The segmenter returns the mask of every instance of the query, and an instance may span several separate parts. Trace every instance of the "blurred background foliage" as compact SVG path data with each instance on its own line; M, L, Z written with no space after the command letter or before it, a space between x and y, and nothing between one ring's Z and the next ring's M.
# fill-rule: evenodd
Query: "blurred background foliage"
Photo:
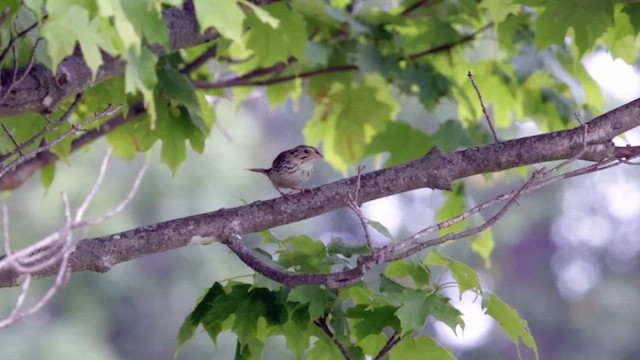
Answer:
M146 161L151 165L137 196L124 213L92 229L87 236L103 235L149 224L277 196L266 179L243 170L250 167L267 167L278 152L302 143L321 144L328 162L318 163L310 185L324 184L354 173L354 164L365 163L370 170L415 159L436 143L447 152L491 141L466 71L474 72L503 140L575 126L574 111L585 120L640 96L638 75L625 63L638 65L640 5L622 1L428 1L409 16L400 13L418 2L374 1L292 1L269 5L267 15L255 10L238 21L234 0L218 5L233 9L221 18L216 12L198 12L200 24L216 26L223 36L217 40L221 57L249 60L200 68L194 77L210 81L287 61L293 56L298 60L279 75L357 64L358 72L344 71L267 86L227 89L174 92L184 82L176 77L174 65L194 59L203 48L194 48L157 60L139 49L144 42L167 43L161 33L135 31L141 43L112 43L115 52L132 47L140 52L127 53L131 71L95 90L95 96L127 104L140 94L151 107L140 128L124 128L57 165L51 185L45 188L35 177L16 191L3 195L10 209L13 246L23 246L55 229L63 220L60 192L65 191L78 204L92 185L105 147L113 146L117 155L134 161L113 160L108 177L91 211L97 214L113 207L125 195L140 165ZM635 335L640 331L636 302L639 294L638 273L640 194L637 168L619 168L567 181L527 196L492 231L496 246L489 259L484 259L463 240L439 250L478 269L485 289L499 294L528 321L542 358L575 359L630 359L640 357ZM220 243L204 247L189 247L120 264L106 274L76 273L43 311L0 332L2 359L146 359L171 357L175 351L177 330L197 298L215 282L253 274ZM480 308L479 299L447 293L465 315L466 329L455 338L450 330L430 321L425 330L463 359L516 359L518 350ZM434 222L441 208L456 194L422 189L364 204L365 216L383 223L397 239ZM358 218L345 209L272 230L280 238L303 233L325 241L337 236L352 244L363 242ZM56 27L86 12L93 18L145 13L153 7L139 5L124 9L126 2L108 2L113 8L89 1L47 2L49 42L74 40L61 35ZM460 206L468 207L518 186L529 168L465 179ZM199 331L180 353L180 359L233 358L236 337L226 332L214 346L206 334ZM281 338L269 339L263 359L292 359ZM0 314L8 314L20 289L1 289ZM38 58L54 67L67 53L49 50ZM42 2L28 1L11 9L25 14L41 8ZM181 133L172 121L188 113L189 128ZM94 32L89 44L110 49L106 39ZM131 136L145 136L143 150L131 145ZM36 283L43 293L53 280L44 278ZM252 247L262 243L256 234L245 239ZM183 108L177 114L165 101L167 97ZM625 136L634 145L639 138L636 129ZM205 141L198 133L200 125L210 129ZM282 39L276 47L262 46L273 38ZM436 54L419 54L444 46L452 46ZM77 117L94 112L89 102ZM156 66L156 79L143 71ZM627 71L609 86L620 68ZM147 132L151 122L158 125L156 133ZM524 359L533 356L521 345ZM178 1L154 2L159 7ZM185 151L186 141L197 152ZM448 273L437 273L446 282ZM478 32L472 40L463 36ZM268 25L276 19L281 27ZM203 102L205 93L212 108ZM55 151L65 157L62 146Z

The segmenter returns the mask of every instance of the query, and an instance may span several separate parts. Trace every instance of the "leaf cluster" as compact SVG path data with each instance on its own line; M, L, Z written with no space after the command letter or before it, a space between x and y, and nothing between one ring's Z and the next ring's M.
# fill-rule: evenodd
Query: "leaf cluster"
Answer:
M457 286L461 295L468 290L482 298L482 307L496 320L516 345L521 341L537 353L537 348L525 321L511 308L494 294L488 295L483 294L478 276L469 266L433 251L420 263L406 260L389 263L375 281L361 282L354 286L338 290L312 285L306 285L288 288L255 274L252 284L229 281L225 284L215 283L198 302L192 313L188 315L179 331L177 355L182 347L194 334L200 324L214 342L222 331L230 331L237 335L236 359L260 358L267 337L285 336L287 348L298 358L316 359L337 358L359 359L368 356L379 358L417 358L428 352L438 359L453 359L451 352L437 343L425 330L430 319L445 324L454 331L463 330L465 325L462 314L442 291L446 287ZM327 245L305 236L294 236L279 242L278 259L273 261L285 269L306 273L320 273L351 265L347 260L355 253L361 252L362 248L347 247L340 239L335 239ZM431 274L435 266L451 273L455 284L439 284Z

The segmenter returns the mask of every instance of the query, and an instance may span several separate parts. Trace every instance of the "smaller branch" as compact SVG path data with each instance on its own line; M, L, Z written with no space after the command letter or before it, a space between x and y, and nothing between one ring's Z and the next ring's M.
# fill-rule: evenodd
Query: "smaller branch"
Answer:
M350 360L351 358L345 346L341 343L339 339L335 338L333 333L330 328L327 322L328 313L325 312L323 316L316 320L314 320L314 324L320 328L334 343L339 349L342 354L346 360Z
M0 322L0 328L8 326L22 318L32 315L46 305L59 289L67 283L70 276L69 258L80 238L75 238L73 230L78 229L86 230L89 226L94 225L109 218L124 208L132 198L139 186L143 174L146 169L146 164L138 175L130 191L122 202L118 206L102 216L94 219L87 219L83 218L98 189L104 180L111 150L108 150L103 160L98 177L89 193L78 208L74 217L72 215L70 203L66 193L62 193L66 223L58 230L31 246L15 252L11 251L8 214L7 206L3 206L2 213L3 232L5 245L6 255L0 259L0 269L10 267L18 271L25 277L21 292L12 311L9 316ZM20 312L29 289L32 277L39 272L56 265L58 266L56 280L41 299L28 310Z
M44 114L45 119L52 125L56 126L56 127L66 122L77 107L81 101L83 97L83 93L81 92L76 95L76 96L73 102L70 107L66 110L62 117L58 120L52 120L49 114ZM110 104L107 106L109 107L112 105Z
M6 126L5 124L2 124L2 127L5 132L9 137L15 146L17 151L19 152L21 156L24 156L21 146L19 145L12 134Z
M34 44L33 48L32 48L27 66L21 71L23 71L20 77L17 78L18 69L19 69L17 56L17 52L16 48L15 43L11 43L11 47L14 55L14 71L11 82L8 87L9 88L3 89L0 86L0 90L4 90L4 92L0 91L0 105L4 102L6 98L11 92L15 86L21 83L27 76L31 70L35 57L35 52L42 38L38 38ZM0 63L5 59L2 57L7 55L3 53L0 57ZM13 37L11 41L14 41ZM30 27L28 30L30 31Z
M360 189L362 172L363 173L366 166L358 166L358 174L356 179L355 190L354 194L350 193L348 194L349 198L347 205L356 215L360 221L362 227L364 231L365 238L370 251L373 256L377 251L373 243L370 233L368 224L361 210L361 206L358 201L358 197Z
M289 81L300 78L306 78L331 73L351 71L359 70L357 66L348 64L319 69L312 70L290 75L282 76L264 80L255 80L255 77L262 76L271 73L276 74L283 70L283 62L268 68L260 68L241 76L214 82L197 80L191 80L196 88L207 89L213 89L234 87L241 86L266 86ZM471 34L462 37L456 41L448 43L420 52L398 58L398 61L405 60L415 60L421 57L448 50L459 45L472 40L479 34L494 24L489 22L488 24ZM289 64L296 60L294 59L289 59Z
M385 253L383 257L385 262L390 262L403 259L427 248L435 246L453 240L462 239L481 232L493 225L501 218L505 215L510 208L517 203L517 199L522 195L525 190L535 183L535 182L541 175L542 171L536 170L526 183L525 182L498 212L492 217L480 225L467 230L455 233L453 232L440 237L422 242L417 241L423 236L416 237L420 232L408 238L401 243L418 243L417 245L401 252L392 254L386 247L380 251ZM394 247L390 245L389 249Z
M493 26L493 22L486 23L486 25L472 33L461 38L459 40L448 43L420 52L412 54L407 57L402 59L414 60L421 57L448 50L454 48L454 47L470 41L475 39L476 36L483 32L487 29Z
M476 92L482 108L482 110L485 116L491 132L493 136L496 143L499 143L500 141L497 136L491 117L488 112L485 105L479 88L475 81L475 80L471 71L468 71L468 76Z
M82 220L87 209L101 185L104 179L104 175L105 175L112 152L112 148L108 148L104 157L102 163L100 167L98 176L93 186L81 205L76 211L75 222L79 222Z
M213 45L206 50L199 56L190 63L180 70L180 72L187 75L191 73L204 64L210 59L216 56L217 52L217 45Z
M580 114L578 112L574 112L574 117L579 124L582 125L583 125L583 122L581 121Z
M406 16L407 16L418 9L428 4L429 2L429 0L420 0L418 1L417 1L413 4L401 12L401 15Z
M217 82L194 80L192 82L196 88L207 89L215 89L242 86L257 86L270 85L293 80L299 78L306 78L329 73L349 71L357 70L357 66L353 65L340 65L332 67L302 72L298 74L290 75L264 80L254 81L250 79L240 77Z
M399 335L397 331L394 331L394 332L380 351L374 358L374 360L382 360L387 354L403 337Z
M69 127L71 128L49 143L42 145L26 154L15 159L5 166L4 168L0 169L0 177L4 176L8 171L34 157L40 153L49 149L71 135L81 130L86 125L105 116L111 116L122 108L122 104L113 109L110 104L104 111L84 121L77 125Z

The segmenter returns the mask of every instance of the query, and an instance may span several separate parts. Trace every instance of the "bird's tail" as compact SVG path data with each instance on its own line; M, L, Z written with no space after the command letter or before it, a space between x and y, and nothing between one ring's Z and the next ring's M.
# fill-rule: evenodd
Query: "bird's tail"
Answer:
M251 169L246 169L246 170L254 172L261 173L265 175L268 175L269 169L255 168L249 168Z

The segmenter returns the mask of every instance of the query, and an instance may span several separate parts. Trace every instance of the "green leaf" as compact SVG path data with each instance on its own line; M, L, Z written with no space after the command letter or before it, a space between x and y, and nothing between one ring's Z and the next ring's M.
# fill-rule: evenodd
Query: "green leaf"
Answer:
M491 266L491 261L490 257L495 244L491 228L487 228L478 235L471 243L471 249L482 257L485 263L485 267L490 268Z
M168 67L162 67L157 70L157 76L158 80L157 87L158 92L168 98L172 101L185 106L189 109L200 112L200 105L191 81L187 76L179 72L177 69Z
M438 130L431 137L432 142L439 147L445 152L451 152L456 150L461 147L463 148L475 146L475 144L469 135L468 131L464 129L459 121L452 120L448 120L438 128Z
M156 106L158 117L157 131L159 137L162 141L161 160L163 163L167 164L174 174L186 158L186 140L190 140L192 147L196 151L201 150L204 145L204 137L202 132L194 123L188 110L182 106L176 108L172 108L164 101L157 101Z
M161 12L162 8L152 7L149 6L149 1L145 0L121 0L120 4L129 21L135 28L137 34L142 34L146 43L158 44L162 45L165 49L169 49L169 43L168 39L167 26ZM125 43L136 39L131 39L127 40L123 39ZM133 49L138 49L134 45ZM124 30L127 32L130 30Z
M439 223L447 221L459 215L465 211L465 192L463 183L456 183L452 191L446 193L447 200L436 215L436 219ZM468 219L463 220L453 224L440 230L441 234L456 232L460 231L466 227L468 223Z
M269 25L274 28L279 27L281 21L274 17L267 11L259 7L248 1L244 0L238 0L238 2L247 7L251 9L258 19L259 19L264 23Z
M503 330L509 337L514 344L519 345L521 339L524 343L524 344L533 350L537 359L539 358L538 349L535 340L529 330L527 321L521 318L516 310L511 307L494 294L491 295L483 300L483 307L486 308L486 314L494 318Z
M50 16L44 24L42 30L42 35L47 41L48 47L48 52L52 60L54 69L66 56L71 55L77 41L80 45L84 59L91 70L94 77L97 73L98 68L102 63L102 57L100 53L100 49L115 55L115 51L109 37L102 31L98 27L100 23L100 19L96 17L91 20L89 17L90 14L88 10L77 5L73 5L69 7L63 12L60 7L53 5L49 6L52 2L48 2L47 7L51 12Z
M324 289L316 285L303 285L292 288L287 297L287 301L296 302L303 304L308 304L309 307L308 311L310 319L314 320L320 318L324 313L326 311L328 302L330 297L326 289Z
M298 358L302 358L307 348L309 347L311 335L307 332L305 328L299 327L296 322L292 318L289 321L282 325L282 329L283 333L286 339L286 345L289 350ZM297 312L307 316L306 319L305 324L308 324L309 320L308 315L301 311ZM290 315L294 317L294 314Z
M482 290L477 273L469 266L461 262L449 258L435 251L432 251L423 262L426 265L430 265L443 266L450 270L452 275L458 284L460 296L468 290L470 290L481 295Z
M428 296L428 292L421 290L405 289L400 292L386 293L381 295L385 301L397 307L395 314L400 323L400 331L403 335L411 332L417 329L422 329L428 316L431 315L429 307L425 306Z
M411 276L417 288L423 288L429 284L431 274L428 268L420 264L417 264L409 260L399 260L388 263L383 273L389 277L394 277L398 279L401 279L407 276Z
M581 54L583 54L592 49L597 39L608 27L613 25L613 6L617 0L566 0L561 2L551 1L546 3L546 9L539 16L534 24L536 31L535 40L537 49L540 50L547 48L555 44L562 44L569 28L573 28L575 36L575 42ZM562 18L562 22L557 20Z
M224 295L224 290L221 285L217 281L198 302L192 313L188 315L179 330L177 338L177 348L173 358L176 358L187 340L191 339L195 333L195 331L204 317L211 307L214 300L218 297Z
M385 167L389 167L414 160L424 156L433 145L432 141L428 135L404 122L392 122L388 123L383 131L377 134L365 148L365 154L372 155L388 151L391 154L385 163Z
M266 94L269 100L272 110L279 106L283 104L290 96L295 103L302 93L302 79L295 79L295 80L283 82L278 84L271 85L267 87Z
M194 0L195 11L201 30L213 27L225 37L239 44L243 44L242 38L243 28L243 23L245 16L243 12L235 0L220 1L215 3L215 11L211 10L212 3L208 0Z
M383 333L374 334L368 335L362 338L357 343L363 350L365 354L371 355L375 355L381 350L388 340L387 336Z
M327 260L327 251L325 245L320 241L315 241L307 236L301 235L287 238L281 243L288 248L284 250L279 251L279 257L278 262L285 268L293 268L304 273L329 272L330 266Z
M395 115L399 109L397 102L391 95L391 87L381 78L377 76L367 76L363 82L350 83L346 85L340 82L331 82L321 98L317 99L318 104L313 118L307 122L304 131L306 142L314 145L324 140L324 159L340 171L345 171L348 165L353 164L364 156L365 147L376 134L384 129L387 123L394 120Z
M122 46L119 50L123 51L130 48L139 53L142 43L142 39L134 24L129 19L126 12L118 0L98 1L98 7L100 15L107 18L112 18L118 37L116 40L116 47L118 42L117 40L122 41ZM166 35L166 30L162 30ZM130 1L127 3L131 3L134 1Z
M251 29L248 34L246 43L248 48L253 50L257 58L258 65L265 66L269 66L279 62L286 62L289 57L302 58L304 55L307 39L305 22L299 14L289 8L286 3L277 3L262 7L272 16L280 21L280 25L276 29L270 25L266 24L256 16L250 15L247 20L247 24Z
M401 324L395 314L396 308L392 306L380 306L358 305L347 310L347 315L349 319L358 320L354 325L353 328L358 338L364 338L370 335L381 334L386 327L390 326L399 331Z
M406 287L391 279L384 274L380 274L379 277L380 278L379 291L381 293L390 293L403 292L406 288Z
M370 253L370 248L366 245L362 245L356 246L345 243L343 239L339 237L332 237L330 242L327 245L327 250L328 254L332 256L338 254L342 255L349 258L355 255L368 254Z
M144 97L145 106L148 110L151 122L151 127L154 129L157 115L156 112L155 99L153 90L157 84L158 80L155 69L157 61L157 57L144 47L139 55L130 49L128 52L128 60L125 71L125 92L131 94L136 94L139 90Z
M517 1L511 0L489 0L482 2L481 7L487 9L490 16L494 23L498 24L502 22L506 19L508 15L516 13L520 11L521 5L513 3Z
M54 179L56 166L55 167L55 163L53 163L43 168L42 169L40 173L41 178L41 182L44 188L48 190L52 183Z
M439 100L448 94L451 87L451 83L449 79L438 72L428 63L420 63L412 66L401 74L401 84L403 89L408 92L413 92L414 87L417 87L420 101L427 109L432 109L437 105Z
M329 343L319 339L314 342L312 349L308 352L307 356L307 360L319 360L336 359L340 359L345 358L336 345L331 342Z
M427 312L437 320L442 322L448 326L455 334L457 326L460 326L463 331L466 324L462 318L462 313L450 303L450 299L438 293L431 293L426 297L424 306Z
M367 219L367 224L373 228L379 233L388 238L389 240L393 240L393 237L389 231L384 225L377 221Z
M438 345L434 339L425 335L420 335L414 338L411 334L403 338L391 351L391 355L393 359L422 359L427 353L430 360L455 360L455 358L451 352L447 349Z

